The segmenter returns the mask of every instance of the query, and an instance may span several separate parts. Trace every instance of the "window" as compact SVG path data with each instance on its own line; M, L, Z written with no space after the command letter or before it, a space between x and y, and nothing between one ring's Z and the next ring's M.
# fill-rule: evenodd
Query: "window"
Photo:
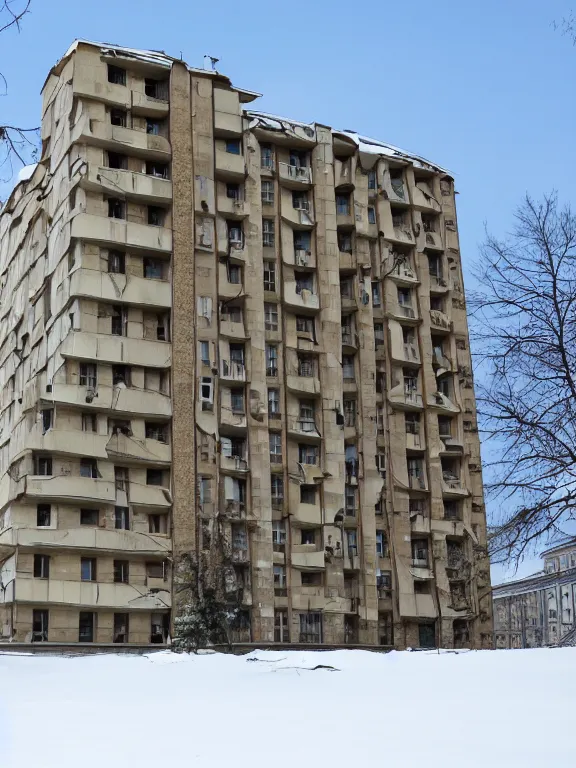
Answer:
M145 422L145 435L147 439L152 439L164 443L168 443L167 434L167 426L168 425L154 422Z
M436 231L436 217L430 215L422 214L421 218L422 220L422 227L424 232L429 233Z
M280 433L269 433L269 440L270 462L274 464L282 464L282 437Z
M200 477L198 481L198 492L200 506L211 502L212 498L211 489L211 477Z
M341 299L349 299L353 298L354 292L353 278L345 278L340 280L340 293Z
M337 236L339 251L346 253L352 253L352 235L349 233L344 233L338 232Z
M146 133L149 135L160 135L161 123L155 120L150 118L146 118Z
M81 363L79 367L79 382L80 386L87 386L88 388L95 389L97 385L97 368L95 364Z
M42 419L42 426L43 434L47 432L48 430L52 428L53 424L54 413L54 409L45 409L41 411Z
M414 567L428 567L428 543L426 539L412 539L412 563Z
M128 313L126 308L121 306L112 306L111 325L111 331L112 335L122 336L126 336L127 334Z
M268 389L268 413L269 417L280 417L280 405L279 390L275 389Z
M126 155L114 152L109 151L107 154L108 167L112 169L122 169L126 170L128 166L128 160Z
M306 643L322 643L322 613L300 613L300 625L299 642Z
M113 579L114 583L129 583L129 561L125 560L114 560L113 569Z
M316 431L315 418L315 403L311 400L303 400L299 402L299 411L300 429L303 431Z
M276 263L272 261L264 261L264 290L274 292L276 289Z
M112 125L123 127L126 127L127 123L127 112L124 110L116 108L110 109L110 121Z
M315 357L308 355L298 355L298 375L304 377L313 377L315 374Z
M126 86L126 70L114 65L108 64L108 82L119 85Z
M221 321L225 322L238 323L242 323L242 311L241 307L233 305L224 304L221 308Z
M288 614L286 610L276 610L274 613L274 641L280 643L289 643L289 635Z
M108 254L108 273L118 273L125 274L125 253L120 251L115 250L111 250Z
M376 530L376 552L377 556L382 557L388 557L388 546L387 537L385 532L381 530Z
M276 304L264 303L265 319L265 329L271 331L278 331L278 309Z
M403 211L398 209L391 208L393 228L402 228L405 223L405 216Z
M350 200L349 196L345 195L336 195L336 209L338 215L350 215Z
M275 377L278 375L278 349L276 345L270 345L266 344L266 376Z
M371 286L372 288L372 297L373 307L377 308L381 306L381 302L380 283L377 281L373 281Z
M232 412L237 413L245 413L244 398L244 391L241 389L232 389L230 397L231 397L231 406Z
M444 510L444 519L451 520L459 520L461 519L459 502L453 501L445 500L443 504Z
M81 581L96 581L96 558L81 558Z
M355 486L346 484L345 487L345 512L347 516L355 516L357 509L357 489Z
M156 206L148 206L148 215L147 220L149 225L162 227L164 225L165 215L165 211L163 208Z
M93 526L99 525L99 510L93 509L82 508L80 511L80 525Z
M348 554L352 556L357 554L358 542L358 536L356 530L352 529L346 531L346 543L348 551Z
M242 283L242 270L241 266L228 263L227 266L227 279L230 284L241 285Z
M401 169L390 169L390 174L391 186L394 193L399 199L404 199L405 195L404 193L403 174Z
M51 504L37 504L37 527L49 527L51 523Z
M272 533L273 545L276 551L284 551L286 540L286 529L284 520L276 520L272 522ZM281 549L276 549L277 547L281 547Z
M367 210L368 218L368 223L371 224L376 224L376 212L374 207L370 206L369 206Z
M303 444L298 445L299 453L299 463L303 464L314 465L318 464L319 451L318 446Z
M50 559L48 555L38 554L34 554L33 565L33 572L34 578L49 579L49 573Z
M302 316L296 316L296 329L297 333L300 333L313 336L314 334L314 319L310 317Z
M342 361L343 379L346 381L355 381L355 375L354 356L343 356Z
M113 643L127 643L129 640L129 613L114 613L113 636Z
M322 572L306 571L301 571L301 582L302 586L321 586L322 582Z
M226 196L228 199L232 199L236 200L240 199L240 185L236 183L226 183Z
M355 427L356 423L357 403L355 399L348 399L343 400L344 410L344 427Z
M145 95L151 98L156 99L167 100L167 89L168 81L162 81L149 78L145 78Z
M82 413L82 431L86 432L90 432L94 433L97 432L97 418L96 414L92 413Z
M316 504L316 485L300 485L300 502L304 504Z
M118 219L126 219L126 207L125 202L117 198L108 198L108 217Z
M261 168L272 169L274 164L273 161L273 147L269 144L262 144L260 148L261 154Z
M94 459L87 459L85 458L80 460L80 476L86 478L90 478L94 479L98 478L98 474L97 461Z
M261 198L262 204L266 205L270 205L274 203L274 183L271 181L261 181Z
M124 467L118 467L114 466L115 482L115 488L118 490L122 490L127 491L129 482L129 472L128 468Z
M282 476L274 474L275 475L271 475L271 492L272 504L277 507L282 505L284 498L284 489L283 480Z
M91 612L80 612L79 617L79 642L94 642L95 614Z
M166 535L168 532L168 521L166 515L158 514L148 514L149 532L153 534L161 534Z
M376 348L380 347L384 345L384 327L382 323L374 323L374 339Z
M156 161L146 161L146 174L157 178L168 179L169 177L169 168L168 164Z
M292 193L292 202L294 210L300 210L309 211L310 205L308 198L308 194L306 192L294 191Z
M130 530L130 520L129 509L128 507L116 506L114 510L114 514L115 526L116 529L126 530Z
M42 609L34 609L32 613L32 642L48 642L49 618L49 614L48 610Z
M368 188L369 190L373 190L377 188L377 175L375 170L370 170L368 173Z
M112 378L113 386L120 386L118 385L130 386L131 382L131 369L129 366L119 365L112 365Z
M164 474L163 470L159 469L147 469L146 481L147 485L162 486L164 485Z
M211 361L210 360L210 346L208 341L200 341L200 356L202 363L209 366Z
M243 231L242 226L237 223L233 221L227 221L227 230L229 245L237 250L242 249L243 247Z
M238 139L227 139L225 144L226 152L231 154L240 155L241 153L241 141Z
M301 540L300 545L311 545L316 546L316 529L307 529L303 528L301 531Z
M42 476L50 476L53 474L52 467L52 458L48 456L38 456L35 460L35 474Z
M203 410L212 410L213 400L213 381L211 377L205 377L201 377L200 398L202 405Z
M304 272L298 272L294 271L294 276L296 284L296 293L300 296L304 290L311 292L309 293L314 293L314 284L313 277L312 273Z
M286 570L285 566L281 565L274 565L273 570L274 586L275 594L281 596L286 594Z
M150 279L163 279L163 262L157 259L149 258L148 257L143 259L143 273L145 278Z
M262 219L263 245L265 247L274 247L275 241L275 223L273 219Z

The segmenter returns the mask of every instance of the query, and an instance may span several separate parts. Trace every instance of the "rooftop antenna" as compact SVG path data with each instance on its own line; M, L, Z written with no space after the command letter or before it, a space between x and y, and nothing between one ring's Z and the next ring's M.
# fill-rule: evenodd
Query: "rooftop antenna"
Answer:
M218 58L214 57L210 55L204 55L204 69L206 69L206 59L210 59L211 67L212 71L216 71L216 67L215 65L221 60Z

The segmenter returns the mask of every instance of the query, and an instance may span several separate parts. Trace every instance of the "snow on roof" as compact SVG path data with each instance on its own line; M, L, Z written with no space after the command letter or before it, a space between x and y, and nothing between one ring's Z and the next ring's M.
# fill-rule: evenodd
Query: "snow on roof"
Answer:
M31 178L38 165L37 163L28 165L21 168L17 176L17 183L27 180Z

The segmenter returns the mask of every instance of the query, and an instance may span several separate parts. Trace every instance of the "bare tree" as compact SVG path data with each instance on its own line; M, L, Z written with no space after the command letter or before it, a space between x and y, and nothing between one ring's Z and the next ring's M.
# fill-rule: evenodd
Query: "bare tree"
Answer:
M0 181L8 181L14 174L14 163L18 162L24 165L31 160L36 160L39 134L39 128L27 128L0 123ZM20 32L22 19L30 11L31 0L0 0L0 34L12 28ZM0 69L0 96L6 96L8 89L8 82Z
M499 508L489 536L492 555L498 562L513 558L517 562L536 546L540 537L557 535L569 520L576 518L576 217L568 207L561 209L554 193L538 202L527 196L515 214L515 228L506 242L490 236L484 246L476 276L481 286L480 293L472 295L474 335L479 353L479 414L489 440L487 444L497 457L489 464L491 478L486 489Z

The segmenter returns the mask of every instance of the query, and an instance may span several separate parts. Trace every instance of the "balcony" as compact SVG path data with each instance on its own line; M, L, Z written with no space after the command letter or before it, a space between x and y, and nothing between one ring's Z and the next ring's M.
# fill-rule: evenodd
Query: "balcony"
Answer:
M142 92L136 91L132 91L132 102L131 109L134 114L142 114L148 117L166 117L169 113L169 103L167 99L160 99L149 96Z
M131 462L139 462L168 465L171 461L171 446L167 444L154 439L147 438L141 439L118 432L109 436L106 448L108 454L111 459L125 459Z
M442 448L441 453L450 454L462 454L464 451L464 444L458 439L451 436L453 435L440 434L439 436L442 443Z
M459 477L452 473L447 471L442 471L442 491L444 496L454 496L459 497L468 495L468 492L460 477Z
M124 150L128 154L145 159L156 159L168 162L171 154L171 147L168 139L162 136L148 134L144 131L136 130L121 126L116 126L106 122L90 119L87 113L81 117L73 128L71 134L70 143L84 143L112 151Z
M443 312L439 310L434 310L430 309L430 323L433 328L445 331L451 332L452 324L447 315Z
M288 389L299 394L304 394L316 396L321 394L321 387L319 378L316 376L305 376L294 374L288 374L287 379L287 385Z
M215 171L217 178L237 182L244 181L246 174L246 167L244 155L231 153L217 147L215 153Z
M130 482L128 492L130 503L133 507L142 507L152 509L160 509L164 510L171 507L172 499L170 490L161 486L149 485L136 482ZM119 489L118 494L124 494Z
M11 546L52 548L68 548L81 550L94 549L110 552L128 551L134 554L147 555L157 555L171 552L171 539L167 537L134 531L83 526L76 528L55 529L51 528L12 528L0 537L0 542Z
M241 547L233 545L231 551L231 559L233 563L239 564L243 564L247 565L250 561L249 551L247 547Z
M111 247L125 246L127 250L161 251L167 253L172 253L172 230L167 228L132 222L126 220L111 218L81 212L72 219L71 238L85 239Z
M121 193L128 199L143 203L158 204L170 204L172 200L172 184L170 180L143 173L139 173L127 170L117 169L89 164L87 174L82 176L80 186L93 192L100 193L107 193L114 197Z
M404 357L404 361L412 363L420 363L420 357L418 349L415 343L404 343L403 346Z
M302 418L289 421L289 431L294 435L300 439L305 438L320 439L320 434L314 419Z
M240 456L225 456L224 454L220 454L220 469L230 473L247 473L249 470L248 460Z
M284 286L284 299L287 305L299 310L313 310L315 311L319 309L319 295L305 288L300 288L296 282L287 280Z
M220 362L220 376L222 380L235 381L246 381L246 370L245 365L234 361L222 360Z
M70 455L80 455L97 459L108 459L106 448L109 436L78 430L50 429L42 434L41 423L35 423L31 430L23 438L23 449Z
M55 579L42 579L18 578L18 600L33 603L51 603L59 605L82 606L83 609L92 608L102 609L106 608L128 610L132 611L165 609L171 605L171 595L168 582L162 582L166 586L157 593L140 588L127 584L59 580Z
M171 286L168 280L151 279L127 274L103 272L91 269L80 268L71 273L70 280L70 296L102 300L104 302L116 302L120 290L123 303L136 306L170 308L172 303Z
M433 367L447 371L452 371L452 364L451 360L444 355L442 351L437 349L433 349L433 356L432 363ZM438 376L438 370L437 373Z
M335 187L354 187L354 181L352 163L352 157L342 160L334 159L334 167Z
M241 197L231 198L225 194L219 193L218 196L218 213L225 216L228 219L242 219L250 216L251 208L250 203Z
M350 229L354 228L356 224L356 220L354 212L352 208L348 209L338 209L337 207L336 222L337 226L343 228Z
M221 318L220 319L220 336L244 340L247 338L245 327L243 321L237 322Z
M169 368L171 364L171 346L169 342L164 342L79 331L73 331L68 333L60 348L60 353L64 357L145 367Z
M116 499L116 490L114 482L96 478L96 479L67 475L39 476L29 474L26 478L25 493L28 497L41 501L59 500L71 502L92 502L96 504L114 504Z
M430 184L426 181L417 181L411 190L412 204L417 209L427 213L437 213L441 212L441 205L434 197Z
M339 268L341 272L345 273L349 273L356 272L358 266L356 253L351 251L345 251L339 250Z
M409 470L408 475L408 484L410 489L417 490L427 490L427 485L425 477L423 472L415 472Z
M306 568L323 569L325 565L325 555L324 550L314 551L314 545L297 545L292 548L291 557L291 561L294 568Z
M400 284L413 285L418 282L418 279L415 271L409 264L402 262L397 264L390 272L388 276L390 277Z
M448 282L443 276L430 273L430 292L433 293L443 294L448 292L449 288Z
M355 331L349 330L345 327L343 327L342 332L342 344L343 352L348 353L353 353L357 350L359 343L359 339L358 335Z
M408 320L414 321L419 319L416 311L411 305L398 303L393 310L395 316L401 319L402 323Z
M444 246L443 245L442 237L440 233L432 231L424 231L423 235L424 243L425 248L429 250L443 250Z
M343 568L346 570L360 570L361 566L361 561L356 547L345 547L343 555Z
M294 207L292 200L283 196L281 211L282 218L290 225L300 228L310 228L314 226L314 214L312 205L310 201L301 201L297 207Z
M98 398L90 403L86 403L87 387L74 384L52 383L52 392L43 397L43 401L57 404L79 406L86 410L96 408L100 410L113 410L119 415L153 415L171 417L171 401L168 396L154 391L135 388L98 385Z
M444 394L440 392L435 392L431 399L429 397L428 405L442 411L449 413L460 413L460 408L456 405Z
M220 410L220 426L226 426L240 430L243 432L247 427L247 419L246 412L232 411L229 403L227 404L221 403Z
M283 162L278 162L279 177L281 182L287 187L294 189L298 189L304 186L308 186L312 184L312 169L307 166L298 166Z
M406 432L406 449L408 450L421 451L425 450L425 443L423 435L421 435L420 430L413 430L415 431Z

